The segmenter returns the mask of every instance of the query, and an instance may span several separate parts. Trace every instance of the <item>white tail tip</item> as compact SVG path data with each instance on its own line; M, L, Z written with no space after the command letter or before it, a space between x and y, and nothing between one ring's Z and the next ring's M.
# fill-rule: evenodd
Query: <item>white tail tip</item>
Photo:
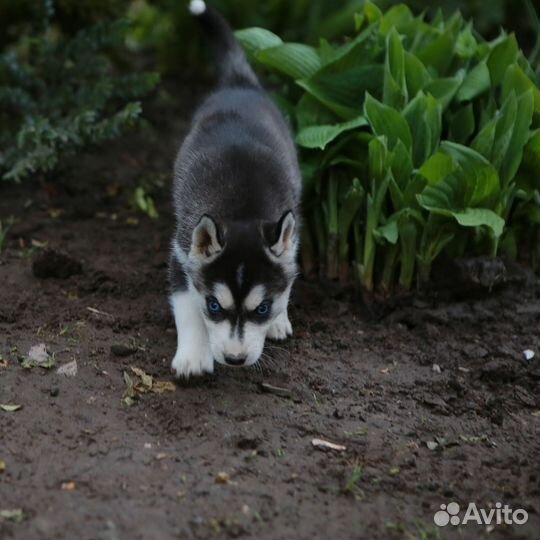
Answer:
M189 7L190 12L195 16L198 16L202 14L206 11L206 5L204 1L205 0L191 0Z

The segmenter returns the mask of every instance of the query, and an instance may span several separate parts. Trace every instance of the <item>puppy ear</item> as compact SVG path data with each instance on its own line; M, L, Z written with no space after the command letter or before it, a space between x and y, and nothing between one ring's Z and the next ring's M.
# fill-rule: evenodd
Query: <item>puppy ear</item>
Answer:
M286 211L277 223L263 225L263 233L268 244L270 253L276 257L283 259L292 259L296 256L297 242L297 232L296 221L292 211Z
M199 222L193 231L189 257L194 259L206 261L213 258L221 252L223 248L222 236L219 228L215 221L209 215L203 215Z

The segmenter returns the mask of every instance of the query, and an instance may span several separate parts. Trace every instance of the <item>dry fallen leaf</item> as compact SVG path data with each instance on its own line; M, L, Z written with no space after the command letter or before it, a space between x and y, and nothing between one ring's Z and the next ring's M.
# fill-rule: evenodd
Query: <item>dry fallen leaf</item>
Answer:
M21 364L23 368L28 369L35 367L40 367L45 369L49 369L54 366L56 362L54 354L48 354L45 343L40 343L42 344L35 345L31 347L27 356L22 358L22 363Z
M67 491L72 491L76 489L76 483L72 481L68 482L65 482L61 484L61 489Z
M21 523L24 518L24 514L22 509L0 509L0 519L4 519L12 521L16 523Z
M176 387L174 383L170 381L154 381L152 387L151 391L155 393L161 393L165 392L174 391L176 390Z
M28 358L38 363L44 362L48 359L48 355L45 343L40 343L42 344L35 345L31 347L28 354Z
M152 376L147 374L141 369L137 367L131 366L130 368L135 375L140 379L141 383L135 383L135 390L136 390L142 393L146 392L152 389L153 381Z
M224 472L219 472L216 477L215 479L216 483L225 484L229 483L230 477L228 473Z
M22 409L22 405L16 404L0 404L0 409L1 409L6 412L14 412L18 410Z
M316 448L325 449L329 449L339 451L344 451L346 450L346 446L330 442L322 439L314 438L312 441L312 445Z
M68 377L73 377L77 375L78 369L77 362L78 361L74 360L65 364L64 364L57 369L56 374Z

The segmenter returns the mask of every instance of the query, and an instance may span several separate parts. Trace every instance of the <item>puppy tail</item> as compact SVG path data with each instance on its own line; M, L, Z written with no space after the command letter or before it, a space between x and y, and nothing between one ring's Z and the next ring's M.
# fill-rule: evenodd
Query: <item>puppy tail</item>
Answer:
M224 86L249 86L260 87L259 81L251 68L243 51L235 37L229 25L220 13L206 4L204 0L191 0L189 7L191 14L197 18L204 32L210 40L219 63L220 84Z

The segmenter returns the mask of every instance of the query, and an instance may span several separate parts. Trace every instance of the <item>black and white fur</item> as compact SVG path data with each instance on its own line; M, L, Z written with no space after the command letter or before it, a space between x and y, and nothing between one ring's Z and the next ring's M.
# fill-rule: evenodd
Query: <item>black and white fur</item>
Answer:
M214 361L230 365L250 365L257 362L262 352L266 337L282 340L293 333L287 312L290 290L297 272L296 259L298 245L301 181L296 152L289 128L281 114L263 90L226 21L201 0L192 0L190 9L211 41L219 63L219 86L203 103L195 114L191 128L176 158L174 180L174 201L177 224L173 239L170 270L172 307L178 334L178 347L171 367L178 377L187 377L213 371Z

